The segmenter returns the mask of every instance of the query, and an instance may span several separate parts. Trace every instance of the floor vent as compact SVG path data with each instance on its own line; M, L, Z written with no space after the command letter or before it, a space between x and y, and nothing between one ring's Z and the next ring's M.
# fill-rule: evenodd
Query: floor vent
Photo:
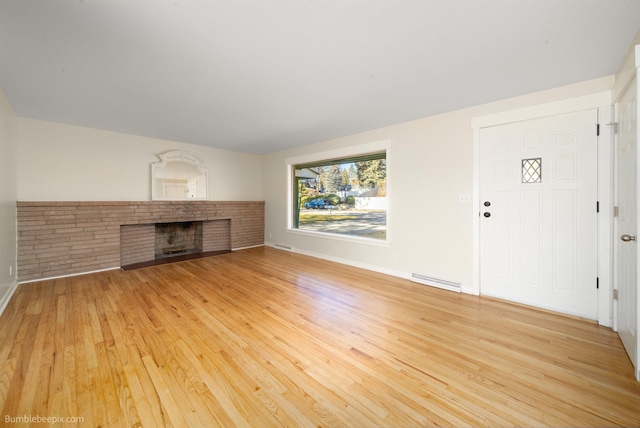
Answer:
M427 276L422 274L412 273L411 276L411 280L418 283L422 284L436 287L451 291L460 292L461 290L461 284L456 282Z
M280 244L276 243L275 245L274 243L274 247L280 249L289 251L293 251L293 247L288 245Z

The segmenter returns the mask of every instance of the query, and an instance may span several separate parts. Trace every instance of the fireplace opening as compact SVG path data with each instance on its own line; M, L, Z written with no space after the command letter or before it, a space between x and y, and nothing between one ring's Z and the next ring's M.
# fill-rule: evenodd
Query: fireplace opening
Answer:
M203 221L192 221L188 222L155 223L155 258L159 259L189 254L200 253L203 251Z

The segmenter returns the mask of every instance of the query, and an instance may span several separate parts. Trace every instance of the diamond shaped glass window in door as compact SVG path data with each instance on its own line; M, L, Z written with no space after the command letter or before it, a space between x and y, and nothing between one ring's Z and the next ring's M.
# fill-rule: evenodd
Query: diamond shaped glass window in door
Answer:
M541 183L541 158L533 158L529 159L522 159L522 183Z

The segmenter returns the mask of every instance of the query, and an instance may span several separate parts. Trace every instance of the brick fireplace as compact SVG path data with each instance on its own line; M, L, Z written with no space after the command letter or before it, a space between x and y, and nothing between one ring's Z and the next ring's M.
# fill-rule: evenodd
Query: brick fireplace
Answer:
M120 230L120 266L127 266L159 259L191 253L231 250L231 219L215 219L215 220L184 222L158 223L135 225L121 225ZM185 247L183 252L181 247Z
M18 277L20 282L89 272L119 267L135 263L150 261L156 259L156 224L177 223L201 223L202 252L236 249L264 244L264 201L190 201L86 202L32 202L18 201L17 206L18 228Z

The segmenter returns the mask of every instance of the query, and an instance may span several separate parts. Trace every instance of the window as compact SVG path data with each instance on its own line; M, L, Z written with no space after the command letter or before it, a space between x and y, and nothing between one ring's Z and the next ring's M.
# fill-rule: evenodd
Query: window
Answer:
M387 235L387 160L386 151L308 162L291 164L292 172L292 215L291 228L303 231L345 235L362 238L386 241Z
M542 183L541 164L541 158L534 158L530 159L522 159L522 183Z

